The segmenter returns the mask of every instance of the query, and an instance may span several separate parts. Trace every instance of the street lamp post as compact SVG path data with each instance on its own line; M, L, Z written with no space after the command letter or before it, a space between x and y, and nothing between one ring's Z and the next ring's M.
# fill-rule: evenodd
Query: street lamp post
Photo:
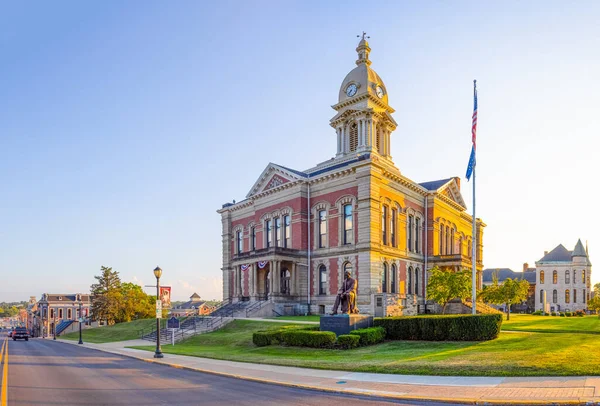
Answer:
M82 299L80 296L79 301L79 321L78 319L79 325L79 340L78 344L83 344L82 337L82 323L83 319L82 314Z
M55 313L54 319L53 322L54 320L53 329L53 340L56 340L56 315ZM55 312L56 313L56 309Z
M160 316L157 310L156 318L156 348L154 358L162 358L164 357L161 351L160 338ZM157 303L157 309L158 309L160 299L160 278L162 274L162 269L157 266L153 271L157 281L156 284L157 293L156 297Z

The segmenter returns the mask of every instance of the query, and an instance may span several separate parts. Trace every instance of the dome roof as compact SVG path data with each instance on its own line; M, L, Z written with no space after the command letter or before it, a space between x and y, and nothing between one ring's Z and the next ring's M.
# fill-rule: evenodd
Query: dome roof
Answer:
M381 78L374 70L370 68L371 61L369 59L370 48L368 42L363 38L356 49L358 54L357 67L348 73L341 84L338 102L340 103L364 95L368 93L375 97L379 98L383 103L388 104L388 97L387 90ZM384 92L381 98L377 95L378 86ZM354 93L348 88L354 84L357 88Z

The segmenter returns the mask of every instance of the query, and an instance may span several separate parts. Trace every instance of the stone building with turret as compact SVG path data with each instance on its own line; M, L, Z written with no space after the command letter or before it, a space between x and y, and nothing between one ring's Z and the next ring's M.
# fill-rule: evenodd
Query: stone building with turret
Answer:
M332 107L336 112L329 122L337 147L333 157L305 170L296 170L280 164L269 163L241 202L225 203L219 211L222 220L223 296L226 303L267 301L277 313L302 312L322 313L329 310L342 281L344 271L349 271L358 282L357 304L361 312L379 315L414 314L425 312L428 270L435 266L455 270L471 267L472 244L476 244L478 280L480 288L483 252L482 235L485 224L477 218L477 241L472 240L472 220L461 194L459 177L448 176L444 179L419 183L407 178L395 164L391 155L392 136L397 126L383 79L371 68L370 47L364 36L357 47L356 66L342 80L337 101Z
M551 251L546 251L541 259L536 262L536 310L563 312L568 311L585 310L592 293L591 280L592 265L589 258L587 247L585 249L580 239L574 249L570 252L561 243Z

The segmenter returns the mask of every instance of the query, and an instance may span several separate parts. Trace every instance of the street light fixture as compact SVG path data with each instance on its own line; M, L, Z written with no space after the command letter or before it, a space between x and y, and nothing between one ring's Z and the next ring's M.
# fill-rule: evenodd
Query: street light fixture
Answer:
M56 315L56 308L54 312L55 313L54 315L53 332L53 340L56 340L56 325L57 321L55 320L57 320Z
M157 293L156 298L157 303L156 326L156 348L154 358L163 358L164 356L161 351L160 338L160 315L158 314L159 302L161 300L160 295L160 278L162 274L162 269L157 266L153 271L157 281L156 284Z
M79 300L79 321L78 319L79 325L79 340L78 344L83 344L82 337L82 323L83 319L82 310L82 298L80 295Z

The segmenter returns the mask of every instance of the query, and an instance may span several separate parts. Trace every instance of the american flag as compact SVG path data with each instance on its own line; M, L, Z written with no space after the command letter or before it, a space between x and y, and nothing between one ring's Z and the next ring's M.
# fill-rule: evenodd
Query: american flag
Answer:
M475 165L476 138L477 118L477 108L478 110L477 101L477 97L476 80L474 80L474 107L472 119L472 148L469 161L467 170L466 175L467 180L470 180L470 178L474 169Z

